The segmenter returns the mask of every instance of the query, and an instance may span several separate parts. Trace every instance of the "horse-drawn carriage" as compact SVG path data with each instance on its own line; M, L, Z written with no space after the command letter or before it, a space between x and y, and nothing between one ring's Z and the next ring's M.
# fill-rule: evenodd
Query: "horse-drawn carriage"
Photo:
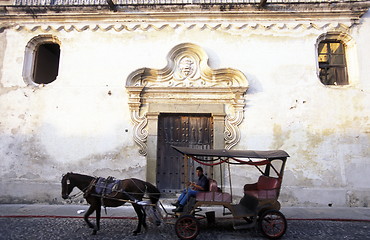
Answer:
M286 232L287 224L285 217L280 211L280 205L278 199L282 182L284 169L286 161L289 156L286 152L281 150L269 151L249 151L217 149L196 149L181 147L173 147L178 151L184 155L185 165L188 158L202 165L210 166L223 165L246 165L255 166L261 174L256 182L252 184L244 184L244 195L238 204L233 204L232 199L232 193L223 192L215 180L210 180L209 192L198 192L195 199L191 199L185 207L183 213L177 213L178 218L175 224L175 229L177 236L181 239L195 239L199 232L199 220L206 217L199 217L200 206L223 206L223 215L232 215L233 219L242 219L246 221L242 226L233 225L235 229L246 228L252 228L257 226L264 236L271 238L280 238ZM232 191L231 180L231 174L229 174L230 191Z
M62 180L62 198L68 198L73 188L77 187L83 192L87 202L91 205L84 217L89 227L94 228L93 235L99 230L99 225L101 206L120 206L127 202L132 204L138 216L139 222L134 234L140 232L142 226L146 227L145 219L147 212L151 212L158 224L163 219L168 222L175 218L175 232L180 239L195 239L200 231L199 221L212 215L208 213L202 214L201 206L216 206L223 207L223 215L232 215L233 220L240 219L244 220L244 225L234 225L234 229L258 227L262 234L270 239L279 238L285 234L287 227L287 222L284 215L280 211L280 204L278 200L286 161L289 156L286 152L281 150L267 151L250 151L215 149L197 149L173 146L177 151L184 155L184 165L186 170L189 158L201 165L212 166L226 166L229 170L229 176L230 192L222 191L215 180L210 179L208 192L198 192L195 198L190 198L182 212L172 213L168 212L159 200L160 192L157 188L149 183L136 179L128 179L116 181L109 190L108 194L96 193L99 187L102 192L100 183L102 179L71 173L66 174ZM257 182L250 184L245 184L243 189L244 195L237 205L233 202L230 165L244 165L255 166L261 174ZM89 222L88 217L96 210L96 226ZM145 195L149 197L149 201L142 201ZM185 179L189 179L187 170L185 171Z

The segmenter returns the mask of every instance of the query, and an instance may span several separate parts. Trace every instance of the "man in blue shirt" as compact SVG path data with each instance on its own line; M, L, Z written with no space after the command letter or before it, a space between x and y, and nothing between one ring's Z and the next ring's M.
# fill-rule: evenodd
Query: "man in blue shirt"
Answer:
M192 182L193 183L189 183L189 187L183 191L181 195L179 197L177 202L171 205L178 207L172 211L177 212L182 212L185 205L190 197L195 197L198 191L208 191L209 189L209 181L207 177L203 174L203 169L199 165L196 169L196 173L198 177L198 179L196 183Z

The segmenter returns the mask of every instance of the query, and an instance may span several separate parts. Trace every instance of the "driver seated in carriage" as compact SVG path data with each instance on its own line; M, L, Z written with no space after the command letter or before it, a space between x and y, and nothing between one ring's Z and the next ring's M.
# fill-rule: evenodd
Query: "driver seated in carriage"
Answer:
M198 179L196 183L195 182L189 183L189 184L188 188L183 190L182 194L179 197L176 203L171 204L177 207L175 208L177 209L173 209L173 212L182 212L184 207L189 199L196 196L198 192L203 191L208 191L209 189L209 181L207 177L203 174L203 168L199 166L196 169L196 173L198 177Z

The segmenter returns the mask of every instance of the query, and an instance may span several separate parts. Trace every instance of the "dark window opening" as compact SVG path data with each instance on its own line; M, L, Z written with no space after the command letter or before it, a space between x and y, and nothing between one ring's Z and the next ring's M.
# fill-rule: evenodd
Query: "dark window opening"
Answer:
M40 84L46 84L50 83L54 81L58 75L59 64L60 52L60 48L59 44L51 43L48 43L39 45L36 51L35 56L34 66L33 79L35 83Z
M340 41L323 41L319 43L318 50L319 72L319 76L322 83L326 85L348 85L348 80L346 63L345 56L345 48L344 44Z

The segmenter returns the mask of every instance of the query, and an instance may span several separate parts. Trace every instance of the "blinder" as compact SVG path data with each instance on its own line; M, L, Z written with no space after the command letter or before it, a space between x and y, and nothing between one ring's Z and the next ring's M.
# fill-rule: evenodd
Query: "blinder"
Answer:
M63 184L63 180L65 183L65 187L66 188L62 189L62 198L64 199L68 199L69 197L70 192L72 191L73 187L71 189L71 182L69 178L68 173L62 176L62 186Z

